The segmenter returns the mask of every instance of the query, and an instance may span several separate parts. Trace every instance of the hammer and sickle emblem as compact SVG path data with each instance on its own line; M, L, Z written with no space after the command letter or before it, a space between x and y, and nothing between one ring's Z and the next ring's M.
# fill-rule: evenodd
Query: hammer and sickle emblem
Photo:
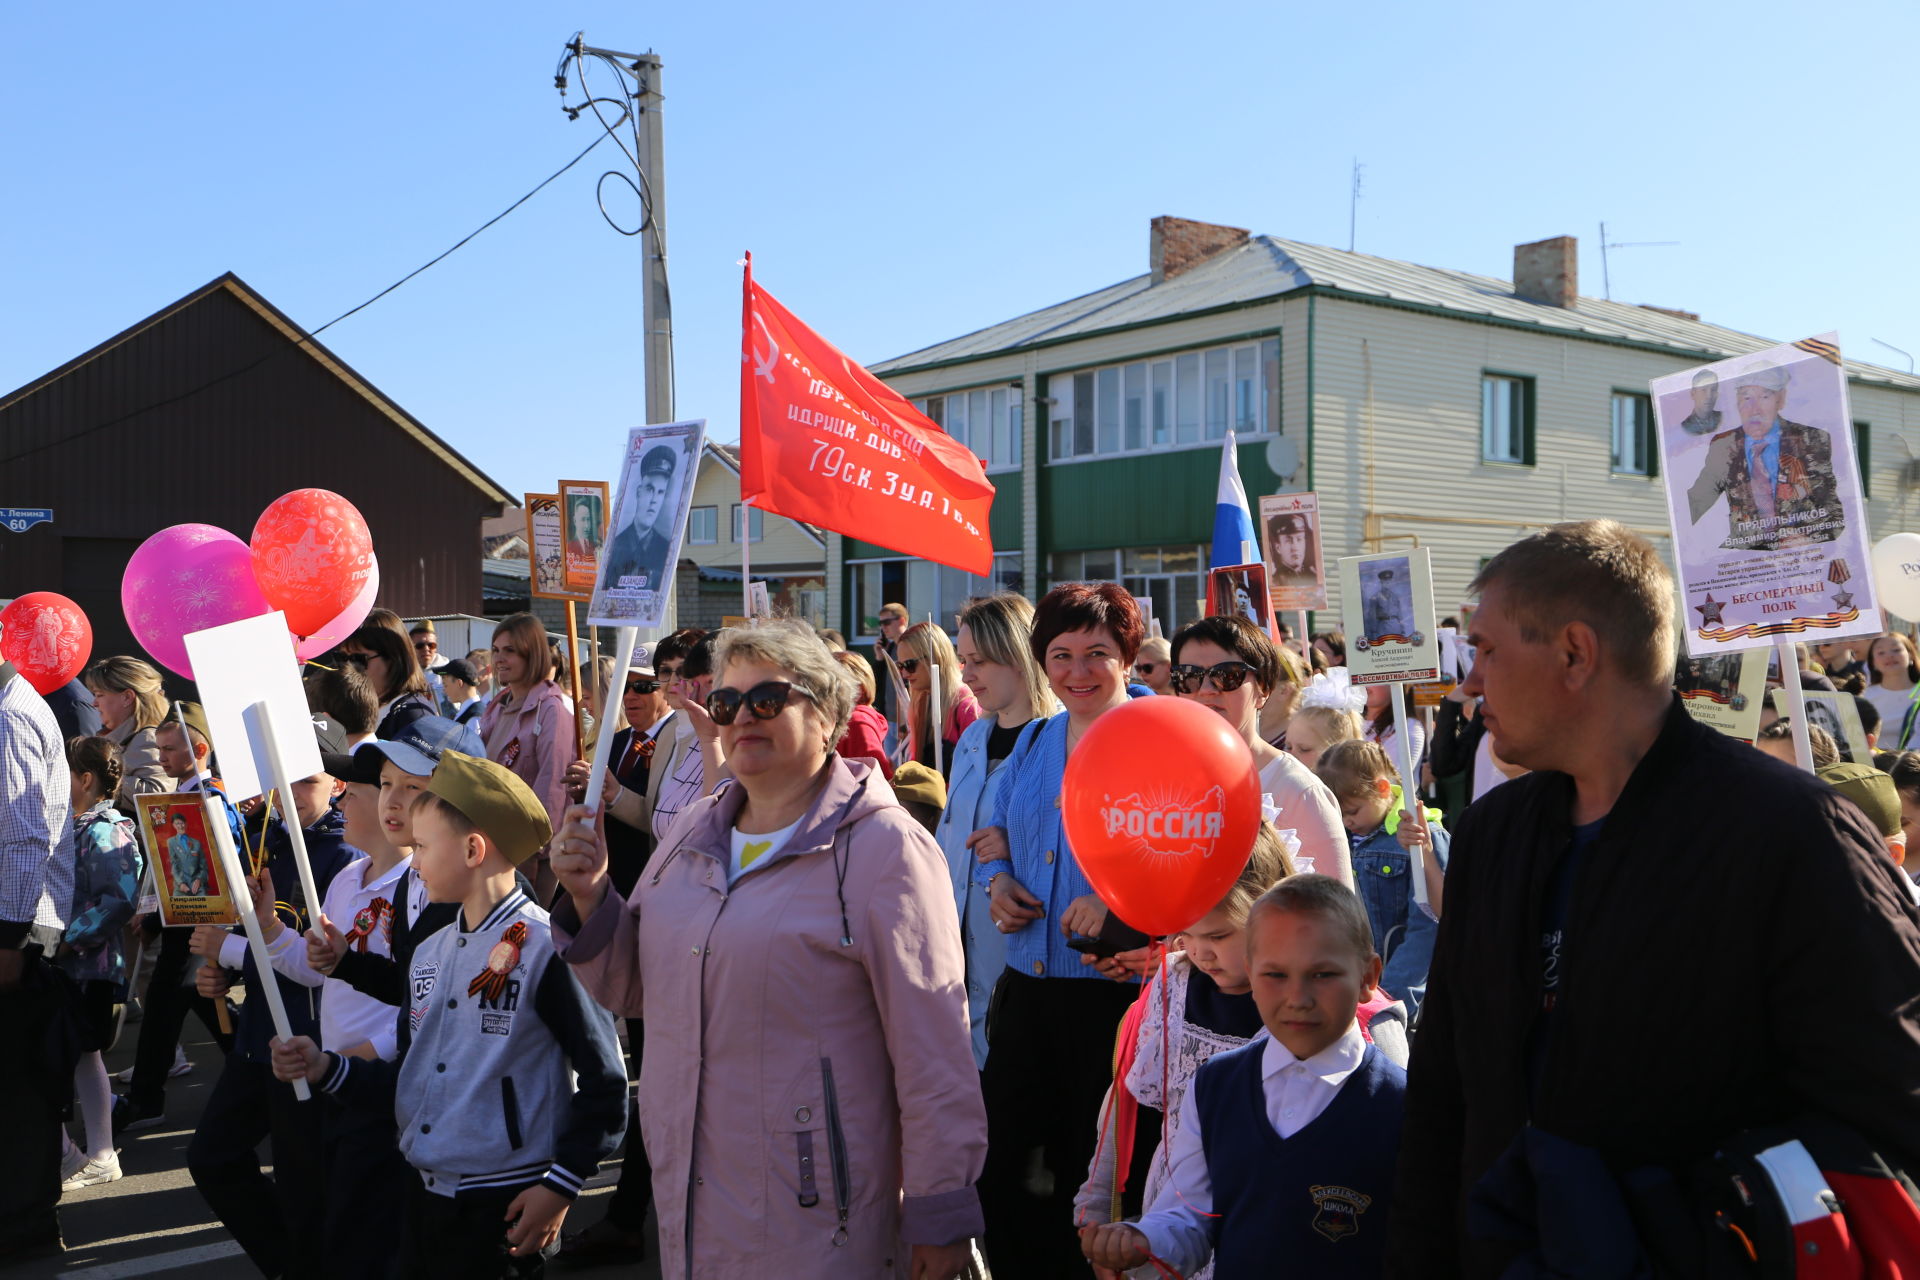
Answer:
M754 324L760 335L764 336L767 349L766 355L762 359L756 342L753 351L753 361L755 368L755 376L764 379L770 384L774 383L773 371L780 355L780 350L763 318L756 313L754 317Z

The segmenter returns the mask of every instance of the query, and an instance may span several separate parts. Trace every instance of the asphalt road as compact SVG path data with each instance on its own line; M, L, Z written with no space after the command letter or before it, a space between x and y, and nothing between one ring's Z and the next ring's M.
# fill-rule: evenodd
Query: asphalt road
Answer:
M64 1257L0 1266L0 1276L9 1280L59 1276L66 1280L123 1280L135 1277L190 1274L193 1280L246 1280L260 1276L225 1229L213 1217L186 1172L186 1147L222 1064L218 1051L196 1018L188 1018L184 1040L195 1071L169 1081L166 1125L121 1138L123 1177L120 1181L67 1194L61 1201L61 1225L67 1248ZM568 1230L597 1221L620 1170L617 1157L602 1169L568 1215ZM658 1280L658 1268L652 1255L642 1268L583 1268L550 1266L549 1276L619 1276ZM106 1061L111 1072L130 1066L139 1024L129 1024ZM262 1146L262 1165L270 1163L270 1152Z

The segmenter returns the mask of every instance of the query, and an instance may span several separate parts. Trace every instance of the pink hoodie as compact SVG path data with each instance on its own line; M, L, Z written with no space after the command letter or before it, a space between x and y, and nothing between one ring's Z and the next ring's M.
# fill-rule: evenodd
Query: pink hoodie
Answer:
M944 857L930 836L907 814L872 764L833 757L828 782L784 849L728 886L731 829L745 796L737 784L680 812L626 904L611 895L583 925L564 898L553 918L554 944L596 1000L620 1016L646 1018L647 1038L639 1085L640 1125L653 1171L664 1275L720 1280L795 1280L903 1274L909 1245L958 1243L985 1230L974 1185L984 1163L987 1124L971 1049L961 940Z

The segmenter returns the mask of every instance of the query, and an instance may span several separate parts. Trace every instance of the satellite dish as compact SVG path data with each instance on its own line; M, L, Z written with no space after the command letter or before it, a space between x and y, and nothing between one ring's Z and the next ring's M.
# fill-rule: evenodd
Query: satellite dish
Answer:
M1298 448L1290 437L1276 434L1266 445L1266 460L1269 467L1283 483L1291 483L1300 470L1301 460Z

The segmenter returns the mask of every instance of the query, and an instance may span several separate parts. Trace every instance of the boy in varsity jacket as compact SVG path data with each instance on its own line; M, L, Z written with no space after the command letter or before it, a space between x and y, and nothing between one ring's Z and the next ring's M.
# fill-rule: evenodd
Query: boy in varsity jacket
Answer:
M274 1069L282 1080L303 1076L326 1092L354 1100L390 1089L402 1152L418 1175L410 1198L403 1275L424 1277L540 1276L571 1202L625 1132L627 1086L612 1017L587 998L568 968L553 957L545 913L516 886L515 869L547 843L552 833L544 807L523 782L496 763L451 750L444 752L413 812L414 870L433 901L461 904L456 920L417 946L409 966L407 1000L399 1015L397 1063L351 1059L323 1052L305 1036L274 1044Z
M1356 1008L1372 994L1381 972L1365 909L1351 890L1328 876L1298 874L1275 885L1252 906L1246 928L1253 994L1265 1028L1253 1041L1202 1064L1182 1104L1181 1125L1170 1148L1171 1172L1152 1206L1137 1223L1113 1223L1082 1229L1083 1251L1100 1276L1157 1261L1181 1274L1192 1274L1211 1257L1216 1280L1241 1280L1286 1272L1323 1280L1380 1276L1382 1271L1405 1091L1405 1072L1364 1040L1356 1024Z

